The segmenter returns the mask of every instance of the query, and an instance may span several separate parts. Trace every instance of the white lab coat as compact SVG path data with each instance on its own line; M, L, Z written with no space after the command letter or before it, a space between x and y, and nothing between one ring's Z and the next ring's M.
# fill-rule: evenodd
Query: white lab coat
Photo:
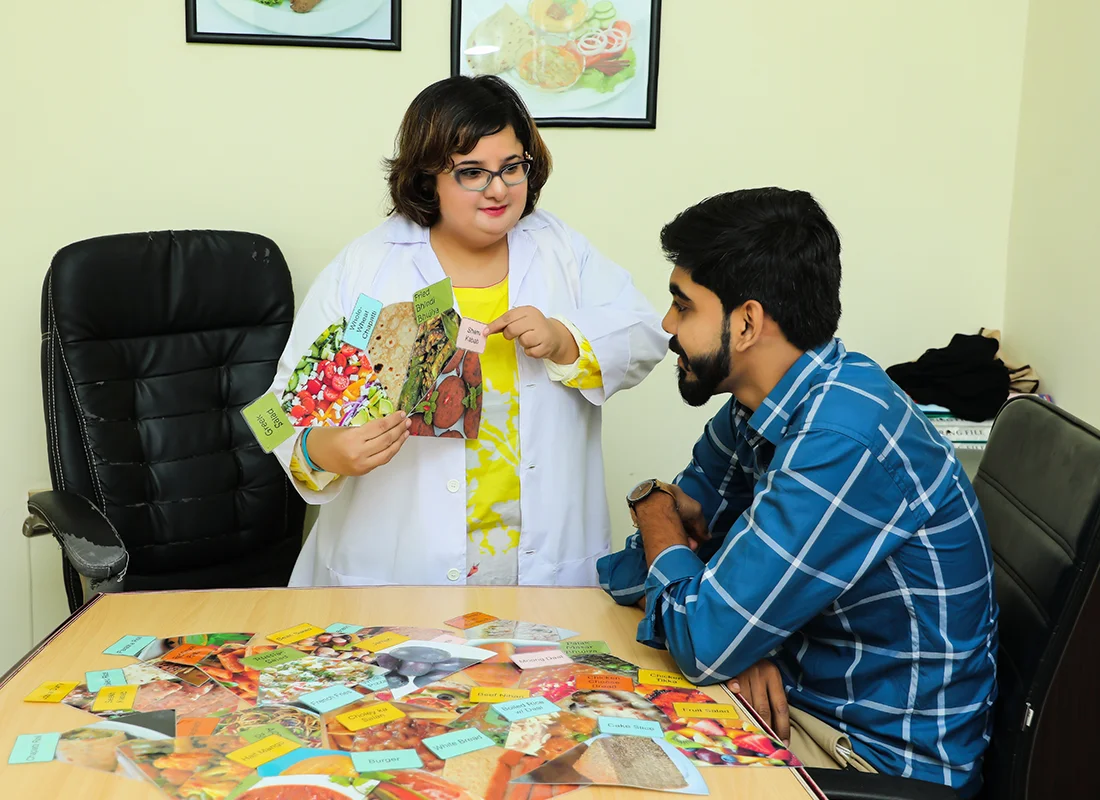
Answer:
M616 391L637 385L667 353L668 338L661 329L659 317L622 268L600 255L586 240L547 212L538 211L522 219L509 234L509 307L531 305L548 316L562 315L581 331L593 347L603 375L603 389L579 391L550 380L543 361L529 358L517 346L520 395L521 529L518 557L520 585L597 585L596 560L609 551L610 530L601 445L601 405ZM467 532L466 456L464 440L410 437L392 461L364 476L339 479L317 493L292 480L307 502L324 505L293 571L289 585L464 585L466 580ZM428 231L397 215L347 246L315 281L298 313L272 387L281 392L302 355L329 324L350 314L361 292L386 304L411 300L414 292L446 277L429 243ZM274 451L287 472L296 436Z

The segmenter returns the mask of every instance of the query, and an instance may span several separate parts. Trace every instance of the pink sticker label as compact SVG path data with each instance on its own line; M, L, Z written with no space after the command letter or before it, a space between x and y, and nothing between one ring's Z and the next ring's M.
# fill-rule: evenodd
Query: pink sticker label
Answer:
M528 653L515 653L510 659L521 669L527 669L563 665L574 663L569 657L559 650L550 650Z
M457 339L457 346L461 349L480 354L485 352L488 326L484 323L467 318L462 318Z

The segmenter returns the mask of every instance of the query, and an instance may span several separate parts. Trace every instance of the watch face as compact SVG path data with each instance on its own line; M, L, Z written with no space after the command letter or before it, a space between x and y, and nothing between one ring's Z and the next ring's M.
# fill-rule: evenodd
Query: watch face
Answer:
M628 496L628 501L632 502L636 502L645 497L652 491L656 480L650 479L642 482L633 489Z

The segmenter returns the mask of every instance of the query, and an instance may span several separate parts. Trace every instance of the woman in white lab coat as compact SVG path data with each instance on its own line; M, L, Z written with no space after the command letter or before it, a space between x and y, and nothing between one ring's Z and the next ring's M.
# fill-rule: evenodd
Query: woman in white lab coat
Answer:
M483 376L481 433L469 441L408 436L412 421L399 412L356 428L309 427L274 451L306 501L324 505L294 569L289 585L467 584L596 585L596 560L609 551L610 528L601 451L601 406L614 392L637 385L668 352L658 316L623 269L603 257L581 236L535 205L551 170L551 156L517 93L500 79L454 77L429 86L411 103L399 132L395 157L386 163L393 211L387 222L348 245L315 281L300 309L272 387L279 394L302 356L325 328L350 315L361 293L386 304L410 301L414 292L449 277L461 315L489 323L488 348L480 357Z

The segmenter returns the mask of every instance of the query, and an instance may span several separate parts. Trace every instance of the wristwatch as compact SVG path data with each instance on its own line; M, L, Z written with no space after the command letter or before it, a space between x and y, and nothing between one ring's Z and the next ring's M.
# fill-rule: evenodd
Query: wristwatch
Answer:
M674 506L678 507L675 494L669 485L655 478L651 478L643 481L633 488L626 498L634 525L637 529L638 525L635 509L638 504L655 492L662 492L670 496L673 500Z

